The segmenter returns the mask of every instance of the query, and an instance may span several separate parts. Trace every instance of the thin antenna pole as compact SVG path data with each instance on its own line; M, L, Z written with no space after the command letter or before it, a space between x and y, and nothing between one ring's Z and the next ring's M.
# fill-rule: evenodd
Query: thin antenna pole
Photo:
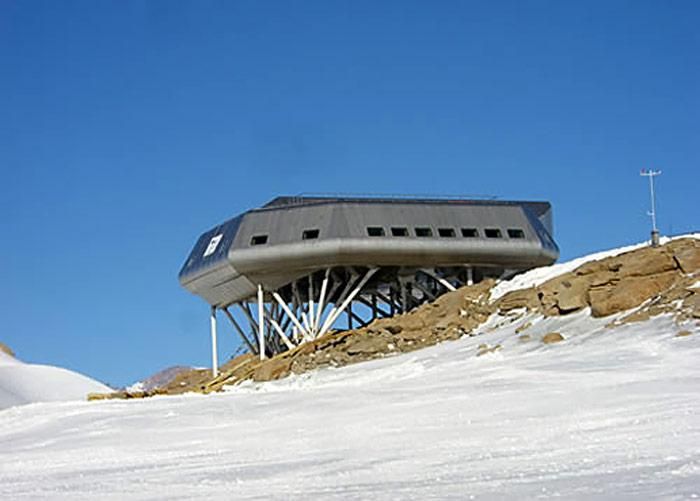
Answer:
M641 176L645 176L649 178L650 187L651 209L648 213L652 220L652 245L656 247L659 243L659 234L656 222L655 196L654 185L654 177L660 175L663 171L656 171L652 170L642 169L640 173Z

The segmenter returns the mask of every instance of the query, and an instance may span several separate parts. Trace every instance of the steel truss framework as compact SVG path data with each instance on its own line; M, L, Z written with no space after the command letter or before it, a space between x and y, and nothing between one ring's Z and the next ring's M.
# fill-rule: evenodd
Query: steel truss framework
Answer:
M437 268L357 267L330 268L312 273L277 290L266 290L259 284L256 297L219 308L250 351L263 359L294 348L301 344L316 339L334 329L362 327L379 318L386 318L408 311L445 293L488 277L502 277L509 272L500 268L474 268L469 266ZM218 375L217 334L217 308L211 307L211 324L213 374ZM235 306L246 320L242 326L231 311ZM341 328L340 321L342 315L346 316L346 324ZM363 312L355 310L354 305L361 305Z

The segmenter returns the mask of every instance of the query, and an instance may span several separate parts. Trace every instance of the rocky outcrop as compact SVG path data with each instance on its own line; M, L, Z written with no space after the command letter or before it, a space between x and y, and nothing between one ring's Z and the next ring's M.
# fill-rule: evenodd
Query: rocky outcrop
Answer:
M605 259L586 263L577 269L554 278L536 287L513 291L496 300L489 298L494 282L490 280L443 295L433 302L408 313L376 321L365 327L351 331L333 332L262 362L251 354L237 356L221 368L221 374L212 380L209 370L194 370L181 373L157 392L180 393L188 391L209 392L220 390L224 386L247 380L267 381L324 367L336 367L411 351L467 335L480 336L480 327L494 312L515 318L527 312L548 316L565 315L590 307L592 316L605 317L627 311L626 315L614 317L617 323L641 320L660 313L673 312L679 320L700 318L700 288L695 287L700 271L700 242L695 239L680 239L658 248L647 247ZM482 343L474 355L481 356L499 351L502 346ZM553 332L541 338L544 345L565 341L561 333ZM532 341L530 334L520 334L531 326L526 322L515 330L521 342ZM121 395L116 398L131 398L135 396Z
M499 311L506 313L514 309L525 307L532 311L538 311L547 316L564 315L590 306L593 317L604 317L641 307L647 303L656 304L655 314L663 312L662 306L673 308L671 299L683 301L681 315L698 317L698 292L690 287L696 280L700 264L700 243L695 239L680 239L661 247L647 247L612 257L587 263L575 270L557 277L535 288L514 291L500 298L497 303Z
M12 357L15 357L15 355L13 351L6 345L4 343L0 342L0 351Z
M364 328L327 335L263 362L253 358L246 359L233 370L223 371L219 377L206 385L205 391L215 391L228 384L234 384L243 380L267 381L328 366L335 367L415 350L464 335L480 335L478 328L494 313L508 314L521 310L540 313L546 316L565 315L589 307L594 316L602 317L637 308L645 304L658 306L650 314L657 314L681 301L683 315L699 314L700 290L692 288L700 269L700 243L694 239L680 239L658 248L647 247L613 257L587 263L575 270L552 279L537 287L513 291L493 302L488 298L494 282L490 280L443 295L434 302L402 315L376 321ZM553 332L543 336L542 343L549 344L565 341L561 333ZM500 350L501 345L491 346L483 343L475 355L480 356ZM532 337L522 333L520 340L527 343ZM527 323L518 329L518 334L527 329Z

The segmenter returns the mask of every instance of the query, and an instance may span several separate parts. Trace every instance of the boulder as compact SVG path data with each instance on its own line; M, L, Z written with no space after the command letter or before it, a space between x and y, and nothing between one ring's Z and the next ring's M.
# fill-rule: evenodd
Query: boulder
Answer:
M552 332L543 336L542 341L545 344L550 344L557 343L563 341L565 339L560 333L556 332Z
M695 243L691 246L685 247L675 250L673 255L676 261L683 272L683 273L688 274L694 273L700 270L700 246Z
M588 306L588 299L587 297L588 285L586 281L582 279L577 279L573 280L563 280L557 290L556 303L560 313L564 314L580 310Z
M667 252L665 248L661 247L657 248L651 247L647 247L630 253L627 253L617 258L622 266L619 271L620 277L637 276L645 276L661 274L677 269L677 265L671 254Z
M499 298L497 302L497 307L502 313L521 308L534 309L538 308L540 304L535 288L530 288L512 291Z
M677 278L677 273L673 271L651 276L631 276L623 279L615 285L593 288L589 292L589 298L593 317L604 317L640 306L645 301L656 296L670 287Z
M482 344L476 349L478 350L476 356L479 357L489 353L492 353L498 351L502 349L502 345L498 344L494 346L490 346L487 344Z

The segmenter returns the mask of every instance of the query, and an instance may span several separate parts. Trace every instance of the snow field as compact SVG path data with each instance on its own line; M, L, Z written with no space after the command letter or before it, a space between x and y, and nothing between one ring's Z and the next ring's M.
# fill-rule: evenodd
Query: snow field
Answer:
M408 354L337 369L327 369L270 383L230 388L227 393L207 396L159 397L143 401L37 404L0 411L0 498L125 499L262 499L403 499L528 498L551 497L608 499L689 498L700 495L700 371L696 370L700 347L699 327L691 325L694 335L676 339L678 328L666 316L609 330L584 312L566 317L509 319L493 316L478 335ZM567 339L555 345L542 345L538 337L555 329ZM520 342L513 331L525 321L533 321L529 342ZM501 344L504 349L477 358L479 344Z

